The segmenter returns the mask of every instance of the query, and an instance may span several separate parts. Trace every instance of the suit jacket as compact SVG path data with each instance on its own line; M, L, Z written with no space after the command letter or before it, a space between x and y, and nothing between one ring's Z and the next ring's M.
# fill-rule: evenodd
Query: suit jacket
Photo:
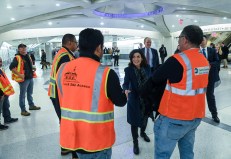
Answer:
M220 83L219 70L220 68L218 54L217 55L216 50L213 48L207 47L207 55L208 53L207 58L208 60L210 65L209 78L209 84L210 82L214 83L215 87L219 85Z
M163 58L167 56L167 52L166 47L162 47L159 49L160 57Z
M159 58L158 53L156 49L151 48L152 56L153 56L152 61L152 70L155 70L159 65ZM143 48L141 49L144 54L145 54L145 48Z

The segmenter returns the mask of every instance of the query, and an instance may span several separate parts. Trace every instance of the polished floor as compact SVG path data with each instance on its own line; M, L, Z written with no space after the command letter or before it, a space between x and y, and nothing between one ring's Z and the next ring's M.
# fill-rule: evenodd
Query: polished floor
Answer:
M17 83L13 81L12 82L16 92L13 96L10 97L11 108L12 117L16 117L20 120L16 123L9 124L9 130L0 131L0 159L71 159L71 155L65 156L60 156L59 137L59 123L52 104L47 95L47 91L50 69L44 70L40 70L41 67L37 61L37 73L39 77L34 80L34 93L33 95L35 104L42 107L42 109L38 111L31 111L31 116L27 117L23 117L20 115L19 100L19 87ZM231 159L231 68L230 64L228 69L221 69L220 75L223 83L215 90L218 111L221 122L220 124L216 124L211 120L211 116L208 110L206 116L196 132L195 151L195 159ZM122 108L115 107L115 119L116 141L113 147L112 159L154 159L154 140L153 127L154 123L150 120L148 122L147 133L151 140L150 144L145 142L139 137L140 153L138 156L133 154L133 144L130 130L130 126L127 122L126 115L126 106ZM120 61L119 67L112 67L118 74L122 84L124 75L124 69L127 65L129 61L121 60ZM177 146L171 158L174 159L179 159L179 154ZM7 70L8 77L10 77L10 72Z

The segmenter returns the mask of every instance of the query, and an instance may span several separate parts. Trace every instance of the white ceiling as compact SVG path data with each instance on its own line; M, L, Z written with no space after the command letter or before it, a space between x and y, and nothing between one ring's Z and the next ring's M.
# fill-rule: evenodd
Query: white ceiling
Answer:
M184 26L192 24L203 26L215 24L231 23L231 12L230 8L231 4L231 0L203 0L205 1L199 0L0 0L0 38L2 33L18 29L52 28L62 28L85 27L91 27L118 28L133 29L155 31L160 32L165 37L169 37L171 32L181 31ZM127 12L132 13L139 13L149 11L156 6L160 6L163 7L164 11L158 15L153 15L149 17L127 19L122 18L118 19L105 18L99 17L93 14L94 9L105 8L106 12L110 12L107 9L111 7L112 13L122 14ZM179 23L179 19L182 19L182 24ZM47 25L50 21L53 25ZM228 19L224 19L225 16ZM59 6L55 5L59 4Z

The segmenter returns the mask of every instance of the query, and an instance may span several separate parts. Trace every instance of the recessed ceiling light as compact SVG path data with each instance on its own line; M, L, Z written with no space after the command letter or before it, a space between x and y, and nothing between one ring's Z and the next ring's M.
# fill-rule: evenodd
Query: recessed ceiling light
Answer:
M172 25L172 27L175 27L175 25Z
M104 22L101 22L100 25L104 25Z
M12 21L16 20L14 19L16 18L11 18Z
M187 8L184 7L181 9L185 10Z
M142 28L144 28L144 25L139 26Z
M223 17L224 20L228 19L226 18L228 17Z
M12 9L12 6L9 5L8 4L7 9Z
M58 7L61 5L58 3L55 5Z
M179 17L179 15L176 15L176 17Z
M193 21L196 23L199 21L195 20Z
M52 25L52 22L48 22L48 25Z

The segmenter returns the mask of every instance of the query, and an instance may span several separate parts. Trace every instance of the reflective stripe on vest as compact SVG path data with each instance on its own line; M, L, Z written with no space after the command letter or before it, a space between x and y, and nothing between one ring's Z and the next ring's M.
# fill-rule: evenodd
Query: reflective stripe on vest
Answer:
M12 87L10 84L6 87L4 88L0 82L0 87L3 93L7 91L10 87Z
M91 108L91 112L97 112L98 110L98 106L100 94L100 89L103 76L103 73L105 68L103 66L99 66L97 70L96 75L94 82L94 86L93 91L94 91L92 95L92 101Z
M192 70L192 67L189 59L186 54L182 53L178 54L181 56L183 60L186 65L187 71L187 75L186 88L185 90L174 87L170 87L172 86L168 84L167 82L166 87L165 89L175 94L189 96L193 96L199 94L204 94L206 91L206 87L204 88L199 88L195 90L192 89L192 74L194 70Z
M0 68L0 70L2 73L0 76L0 88L3 93L8 96L9 96L13 94L14 94L14 90L6 75L4 71Z
M63 94L62 87L61 79L63 70L65 66L67 63L65 63L61 65L59 69L59 73L57 79L57 83L58 87L60 90L61 96Z
M90 123L101 123L108 122L114 120L114 112L108 112L100 113L99 114L98 109L100 94L100 88L105 68L106 67L100 66L97 69L97 70L94 82L94 86L93 90L94 92L92 96L91 111L92 112L82 111L73 111L69 109L61 108L61 110L62 118L75 121L82 121L80 120ZM60 91L61 96L62 94L62 86L61 79L63 70L65 66L65 64L63 64L60 68L57 79L57 84Z
M73 57L68 53L70 52L64 52L60 53L60 56L58 57L53 65L54 65L53 68L50 79L49 87L50 87L48 91L50 92L48 93L50 97L55 98L56 98L56 89L55 91L56 81L57 67L60 60L63 56L68 55L70 60L70 61L74 59L74 57Z
M15 56L18 62L17 71L18 72L21 74L25 74L23 73L24 69L23 71L24 68L23 67L24 63L22 63L22 57L19 55L17 55ZM14 73L12 71L12 80L15 80L17 82L23 82L24 80ZM21 67L22 65L22 69Z
M92 112L90 113L86 111L73 111L68 109L62 108L62 118L69 120L76 121L82 121L90 123L102 123L109 122L114 120L114 112L100 113L96 112L98 113L92 113Z

